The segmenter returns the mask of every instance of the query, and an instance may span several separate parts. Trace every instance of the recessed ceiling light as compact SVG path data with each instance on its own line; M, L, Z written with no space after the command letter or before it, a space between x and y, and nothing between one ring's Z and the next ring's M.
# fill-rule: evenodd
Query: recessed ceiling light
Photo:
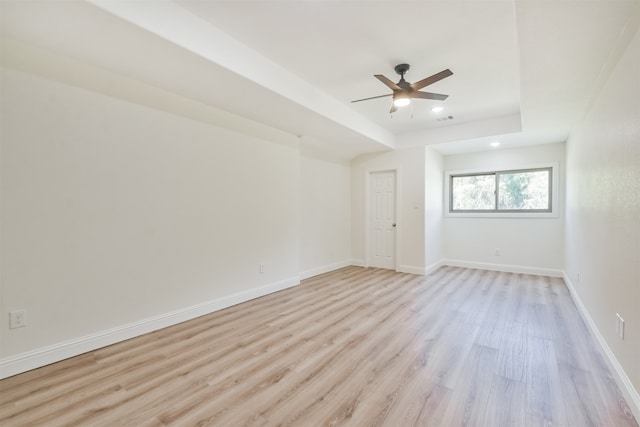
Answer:
M442 111L443 111L444 108L441 106L436 106L431 109L433 113L438 113Z
M500 142L498 141L494 141L490 143L490 146L495 148L500 146Z

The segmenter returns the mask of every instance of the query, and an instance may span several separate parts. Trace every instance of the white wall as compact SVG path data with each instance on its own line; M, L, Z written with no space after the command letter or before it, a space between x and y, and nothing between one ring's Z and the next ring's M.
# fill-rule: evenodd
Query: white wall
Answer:
M27 309L28 326L10 331L6 320L0 324L1 358L6 358L87 336L233 295L261 292L297 283L300 271L300 151L295 136L282 144L181 117L8 68L2 68L1 245L1 294L0 319L7 319L9 310ZM336 248L336 256L344 256L344 247ZM265 274L259 274L259 263L265 264Z
M355 264L366 265L365 237L364 233L365 191L366 174L377 171L397 170L397 187L396 191L397 209L396 253L398 270L415 273L424 273L425 265L425 223L424 219L425 199L425 147L419 147L410 149L398 150L361 156L351 162L352 216L351 228L352 244L351 249Z
M444 217L444 251L447 264L484 268L489 268L510 271L517 271L560 276L564 265L564 169L565 143L559 143L512 149L498 150L447 156L444 157L444 171L465 170L497 170L512 169L529 165L550 162L559 162L559 209L558 216L554 218L512 218ZM500 249L501 256L494 255L496 248Z
M302 279L349 265L351 261L351 236L350 232L351 212L350 200L351 196L351 171L349 163L328 159L305 152L301 158L301 263Z
M568 140L567 147L566 280L572 285L600 334L604 339L635 388L636 407L640 409L640 400L637 393L640 387L640 78L640 37L638 31L619 62L595 99L587 115ZM624 316L626 329L624 341L617 337L615 326L616 312Z
M443 156L427 146L425 152L425 258L425 266L427 271L438 267L443 258L444 250L443 219L443 179L444 173L443 164Z

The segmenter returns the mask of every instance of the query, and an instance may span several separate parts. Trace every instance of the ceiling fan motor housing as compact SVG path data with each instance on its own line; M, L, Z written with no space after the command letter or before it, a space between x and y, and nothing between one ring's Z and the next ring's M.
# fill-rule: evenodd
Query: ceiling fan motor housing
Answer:
M396 72L398 74L402 76L410 69L410 65L408 64L406 64L402 63L404 64L399 64L394 67L394 69Z

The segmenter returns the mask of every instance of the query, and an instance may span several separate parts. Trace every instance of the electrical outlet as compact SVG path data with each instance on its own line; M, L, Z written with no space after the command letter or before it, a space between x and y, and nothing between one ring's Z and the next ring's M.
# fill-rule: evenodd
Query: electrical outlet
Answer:
M265 272L265 266L264 264L260 264L259 267L259 271L261 274Z
M24 327L26 326L26 310L20 310L9 311L9 325L10 329L14 329Z

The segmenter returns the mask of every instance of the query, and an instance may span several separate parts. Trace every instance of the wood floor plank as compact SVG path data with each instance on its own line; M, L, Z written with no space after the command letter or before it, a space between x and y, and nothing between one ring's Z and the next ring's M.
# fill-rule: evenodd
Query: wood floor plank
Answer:
M445 266L424 277L374 268L349 267L305 280L301 285L67 360L0 381L0 426L137 426L154 427L208 425L217 426L447 426L601 426L638 427L600 353L561 279Z
M452 426L475 425L484 418L484 414L487 408L490 387L496 367L497 351L492 348L474 345L468 356L468 360L464 367L464 374L455 386L451 404L448 406L442 422L442 426Z
M526 325L519 322L510 321L506 321L503 327L503 335L500 346L498 358L497 373L505 377L516 381L525 382L527 355L529 350L527 347Z
M477 425L496 427L507 427L522 426L532 427L536 426L551 427L554 425L545 423L535 424L527 424L527 417L529 410L526 400L526 385L519 381L515 381L500 375L494 375L490 387L487 399L484 413L479 416Z
M526 365L527 407L527 426L570 426L563 402L563 396L556 356L552 341L541 339L534 335L527 338L528 350Z

